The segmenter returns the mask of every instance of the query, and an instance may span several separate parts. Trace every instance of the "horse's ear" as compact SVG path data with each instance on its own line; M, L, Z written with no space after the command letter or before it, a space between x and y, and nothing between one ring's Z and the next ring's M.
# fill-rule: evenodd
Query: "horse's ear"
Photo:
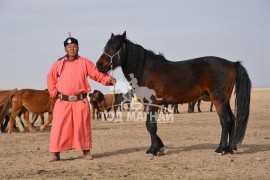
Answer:
M126 30L122 35L122 36L123 41L126 37Z
M114 36L113 32L112 34L111 32L111 38L115 37Z

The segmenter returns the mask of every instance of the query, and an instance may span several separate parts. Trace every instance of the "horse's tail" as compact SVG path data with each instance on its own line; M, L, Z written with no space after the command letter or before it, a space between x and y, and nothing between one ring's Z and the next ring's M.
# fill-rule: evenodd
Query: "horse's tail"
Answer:
M241 64L240 62L236 62L235 66L236 70L235 94L236 95L235 102L236 112L235 133L234 139L236 144L240 143L241 144L243 139L244 139L246 129L248 121L250 108L250 102L251 88L252 84L249 78L249 76L246 70Z

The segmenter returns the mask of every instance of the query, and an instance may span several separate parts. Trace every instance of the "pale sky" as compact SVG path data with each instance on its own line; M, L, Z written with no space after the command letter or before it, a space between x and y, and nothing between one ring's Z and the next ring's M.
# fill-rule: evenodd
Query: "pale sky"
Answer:
M104 0L0 0L0 55L1 59L0 74L0 89L25 88L46 89L46 77L53 63L60 57L65 56L63 42L67 37L69 32L78 39L80 48L79 54L89 59L95 63L101 54L106 43L112 33L121 35L125 30L129 40L157 53L163 53L166 59L173 61L179 61L204 56L218 56L233 61L241 61L248 72L254 87L270 87L270 0L264 0L163 0L117 0L111 1ZM92 90L97 89L108 92L109 88L89 80ZM119 69L114 72L116 79L126 80Z

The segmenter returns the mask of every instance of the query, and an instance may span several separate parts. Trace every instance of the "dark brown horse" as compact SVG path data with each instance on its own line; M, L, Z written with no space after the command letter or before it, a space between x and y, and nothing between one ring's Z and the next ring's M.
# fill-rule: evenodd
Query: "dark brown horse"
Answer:
M151 138L151 147L145 152L149 155L156 155L164 150L164 144L157 134L157 126L156 113L158 109L157 105L164 104L179 104L191 102L205 94L210 95L211 100L214 104L219 117L222 131L219 147L214 151L218 154L233 153L233 150L237 150L237 144L242 142L244 138L249 116L250 102L251 82L247 72L240 62L233 62L217 57L202 57L189 60L179 61L167 61L163 55L158 55L149 50L145 49L141 46L132 42L126 38L126 31L121 35L116 35L112 34L105 47L104 52L96 63L98 70L102 72L106 72L119 66L121 66L126 79L137 86L150 89L155 91L155 95L151 100L152 106L149 106L146 122L146 126ZM230 108L230 99L234 86L236 97L236 118ZM135 93L138 98L137 92L142 90L136 86ZM145 100L141 103L149 103L149 100Z
M20 111L24 113L24 118L27 124L29 131L31 132L35 131L35 129L32 125L29 120L29 113L32 112L35 114L42 114L46 112L49 112L48 119L46 123L40 127L40 131L44 131L48 125L52 122L52 116L53 110L55 103L55 99L50 98L48 91L48 90L23 89L21 89L13 96L12 101L12 111L10 119L10 123L8 133L12 133L13 131L13 126L15 121L15 117L17 116Z

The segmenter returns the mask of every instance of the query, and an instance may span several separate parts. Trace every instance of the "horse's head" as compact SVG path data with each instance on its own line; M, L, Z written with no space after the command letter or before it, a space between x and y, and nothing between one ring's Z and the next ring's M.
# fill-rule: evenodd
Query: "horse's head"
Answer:
M104 96L102 92L97 90L95 90L91 96L90 98L92 98L92 101L95 102L100 102L104 100Z
M121 35L114 35L112 32L111 36L106 45L103 53L98 60L96 64L97 67L100 72L104 72L106 73L110 70L116 68L116 67L121 65L123 60L121 59L121 55L123 55L125 48L124 40L126 39L126 32L125 32Z

